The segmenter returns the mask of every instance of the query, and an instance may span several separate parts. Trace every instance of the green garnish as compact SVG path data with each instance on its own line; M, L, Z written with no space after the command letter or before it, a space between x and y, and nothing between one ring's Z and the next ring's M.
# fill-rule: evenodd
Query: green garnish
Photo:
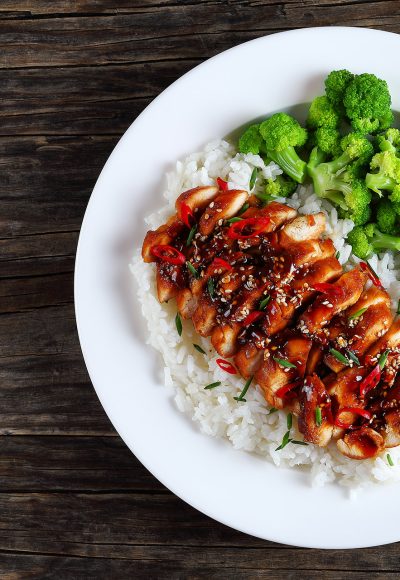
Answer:
M390 454L388 453L386 456L388 464L392 467L394 466L394 463Z
M203 388L206 390L210 390L217 387L221 385L221 383L220 381L216 381L216 382L209 384Z
M317 426L321 426L322 422L322 412L320 407L318 405L315 409L315 422Z
M390 351L389 349L380 355L378 362L379 366L382 371L387 361Z
M186 263L188 269L192 275L196 278L198 278L199 275L198 272L194 266L188 261Z
M287 416L287 429L290 430L292 426L292 413L289 413Z
M175 319L175 323L177 331L180 337L182 334L182 323L181 318L179 312L176 315Z
M188 237L186 241L186 246L188 247L190 246L195 234L197 230L197 224L195 224L190 230Z
M277 451L283 449L287 444L291 442L290 435L290 431L287 431L284 435L281 443L280 446L275 449L275 451Z
M273 357L273 360L283 367L288 368L298 368L294 364L284 359L276 358L278 357Z
M253 189L256 181L258 172L257 168L254 168L251 174L250 180L249 183L249 187L250 191Z
M329 352L340 362L348 366L349 364L349 360L343 355L340 352L333 348L331 348Z
M295 440L291 440L291 443L298 445L302 445L306 446L309 444L303 441Z
M352 315L347 318L350 320L352 320L361 316L366 312L367 308L363 308L357 311Z
M272 296L268 295L261 301L260 300L259 309L263 311L269 302Z
M199 352L200 352L200 353L205 355L206 353L201 346L197 344L193 344L194 348Z
M240 402L246 402L246 400L244 397L247 392L250 385L253 379L253 376L251 376L247 381L242 391L239 396L232 397L237 401Z
M238 214L238 216L242 215L249 207L249 203L246 202L239 211Z
M354 352L351 350L349 349L346 351L350 359L359 366L361 365L361 364L358 358Z
M272 407L269 411L268 415L272 414L278 411L278 409L274 407Z
M243 218L238 217L235 217L231 218L225 221L227 221L227 223L232 224L243 220Z
M340 257L340 251L337 251L335 255L335 258L338 260Z
M210 297L213 298L215 289L214 285L214 281L213 278L209 278L208 283L207 281L207 286Z
M396 314L399 315L400 315L400 300L399 300L397 309Z

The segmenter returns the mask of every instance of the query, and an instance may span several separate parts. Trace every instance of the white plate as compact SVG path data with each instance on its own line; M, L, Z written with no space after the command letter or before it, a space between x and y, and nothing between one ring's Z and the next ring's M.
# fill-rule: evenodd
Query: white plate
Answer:
M343 488L333 484L320 489L310 488L307 476L296 470L278 469L266 461L233 449L229 444L202 435L185 416L178 412L162 382L159 356L145 344L146 331L135 296L128 265L135 248L139 247L145 232L143 217L161 204L164 174L181 157L202 147L206 142L258 117L311 99L322 92L323 80L330 69L347 68L354 72L372 72L388 80L396 109L400 110L400 77L392 57L400 52L400 36L374 30L332 27L300 30L272 35L249 42L227 51L195 68L162 93L135 121L117 145L100 175L86 211L78 246L75 283L76 314L81 345L90 376L103 406L119 434L139 460L166 486L185 501L209 516L232 527L258 537L299 546L323 548L356 548L392 542L400 539L398 486L376 486L352 502Z

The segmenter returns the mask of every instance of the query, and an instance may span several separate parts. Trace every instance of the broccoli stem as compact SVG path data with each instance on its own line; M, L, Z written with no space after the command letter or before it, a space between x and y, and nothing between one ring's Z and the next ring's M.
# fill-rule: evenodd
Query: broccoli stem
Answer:
M380 173L375 174L367 173L365 181L367 187L376 193L381 194L380 190L387 190L392 191L396 184L396 182L391 178Z
M385 234L379 231L375 231L372 241L372 244L375 250L387 249L389 250L400 251L400 237Z
M267 156L279 165L283 172L299 183L303 183L306 175L306 163L300 158L295 150L291 145L282 151L271 150L267 150Z
M322 163L316 167L314 164L308 164L308 170L309 174L313 181L315 192L320 197L326 199L339 206L345 211L349 209L344 199L344 195L351 193L351 186L340 178L340 174L338 175L332 174L332 162Z

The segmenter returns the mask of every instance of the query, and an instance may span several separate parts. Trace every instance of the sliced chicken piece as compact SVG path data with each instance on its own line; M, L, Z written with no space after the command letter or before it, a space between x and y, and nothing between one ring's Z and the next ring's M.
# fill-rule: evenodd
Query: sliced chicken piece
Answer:
M219 222L222 226L222 220L230 219L231 217L235 216L245 203L249 196L248 192L244 190L229 190L218 195L213 202L206 207L199 221L198 230L202 236L207 236L211 234Z
M318 366L323 359L323 348L318 343L314 343L310 351L309 356L307 362L306 371L306 375L311 375L315 373Z
M383 432L381 433L384 439L385 447L389 448L394 447L400 445L400 409L396 409L387 413L385 416L385 427Z
M157 293L160 304L161 303L167 302L178 295L185 283L182 271L182 267L178 265L174 265L163 262L159 262L156 266L156 279Z
M293 244L287 248L287 254L289 263L291 264L293 268L308 267L313 263L335 255L336 251L333 243L331 239L324 240L310 240Z
M169 218L167 222L159 227L156 231L151 230L147 232L142 247L142 257L144 262L148 263L157 261L157 259L152 253L152 248L156 245L170 245L173 240L181 233L185 226L177 217L175 214Z
M384 448L384 439L378 432L367 426L360 427L362 428L346 433L343 438L338 440L337 443L338 450L348 458L360 460L376 457Z
M181 219L181 214L182 204L184 203L195 213L202 210L214 200L220 193L218 186L199 186L184 192L178 197L175 203L178 218Z
M316 374L307 376L302 387L299 392L300 412L298 420L299 431L304 435L304 440L321 446L326 446L332 438L333 426L331 406L331 400L323 382Z
M260 366L263 360L264 351L255 347L257 346L250 341L241 348L234 357L234 362L241 375L246 379L254 375Z
M331 285L331 289L318 296L299 319L298 327L301 332L306 335L317 336L333 317L357 302L363 290L364 285L366 281L366 275L357 268L345 273L335 282Z
M324 233L326 226L326 216L321 212L316 214L303 216L299 216L283 226L279 233L279 239L280 245L284 248L290 248L292 244L314 239L318 239Z
M286 400L276 395L279 389L304 377L307 360L312 344L311 340L300 337L295 337L288 340L281 349L275 351L270 348L264 351L264 360L255 375L256 382L260 385L264 392L264 396L269 404L277 408L284 408ZM294 365L294 367L286 367L284 362Z
M388 354L387 361L382 371L381 382L390 387L393 385L397 374L400 369L400 317L397 317L387 332L369 349L365 358L365 364L372 366L377 364L380 356L388 350Z

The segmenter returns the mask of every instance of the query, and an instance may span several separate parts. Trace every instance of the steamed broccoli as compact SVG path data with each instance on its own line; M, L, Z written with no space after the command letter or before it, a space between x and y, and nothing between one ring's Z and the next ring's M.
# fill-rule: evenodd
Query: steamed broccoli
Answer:
M309 128L316 129L319 127L325 127L336 128L340 121L340 116L335 108L326 96L317 96L312 102L309 109L306 123Z
M262 153L260 152L265 152L265 146L264 141L259 131L259 124L254 124L249 126L246 130L241 136L239 140L239 151L242 153L251 153L256 155Z
M297 187L297 183L290 178L283 175L278 175L275 180L268 179L265 188L265 197L263 194L259 194L256 196L263 200L272 198L277 197L287 197L291 195L295 191Z
M325 89L327 98L339 113L344 114L344 108L343 101L346 88L355 76L347 70L340 70L332 71L325 80Z
M360 75L356 75L349 83L345 89L343 101L347 115L354 129L364 134L371 133L389 128L393 121L393 114L391 110L391 98L386 81L379 79L374 74L365 73Z
M304 145L307 139L307 131L301 127L297 120L285 113L277 113L260 124L259 131L265 141L266 155L280 166L284 173L301 184L304 180L306 175L306 163L299 156L295 149Z
M357 226L347 235L347 240L352 246L353 253L361 259L366 259L370 255L374 253L389 249L389 250L398 251L400 250L400 237L386 234L379 231L374 224L369 224L366 226Z
M383 151L374 155L369 166L373 170L378 170L373 173L367 173L365 180L368 188L369 188L380 196L382 196L382 190L393 191L400 183L400 159L391 151Z
M318 147L322 152L332 157L337 157L343 152L340 146L341 136L339 132L336 128L324 126L325 127L318 127L310 137L309 142L310 145Z
M377 225L382 232L388 234L396 234L400 232L396 226L396 222L398 221L398 215L395 206L387 199L381 199L377 207L376 217Z
M395 154L399 154L400 144L400 130L395 128L391 128L376 137L378 146L381 151L389 151Z
M340 156L328 162L324 161L324 154L317 148L312 151L307 168L309 174L313 181L315 191L318 196L329 200L340 207L347 217L351 219L357 224L361 224L368 220L370 215L369 206L371 199L371 194L368 190L363 180L359 178L359 164L363 163L371 156L373 149L369 141L364 137L355 133L350 133L340 141L342 152Z

